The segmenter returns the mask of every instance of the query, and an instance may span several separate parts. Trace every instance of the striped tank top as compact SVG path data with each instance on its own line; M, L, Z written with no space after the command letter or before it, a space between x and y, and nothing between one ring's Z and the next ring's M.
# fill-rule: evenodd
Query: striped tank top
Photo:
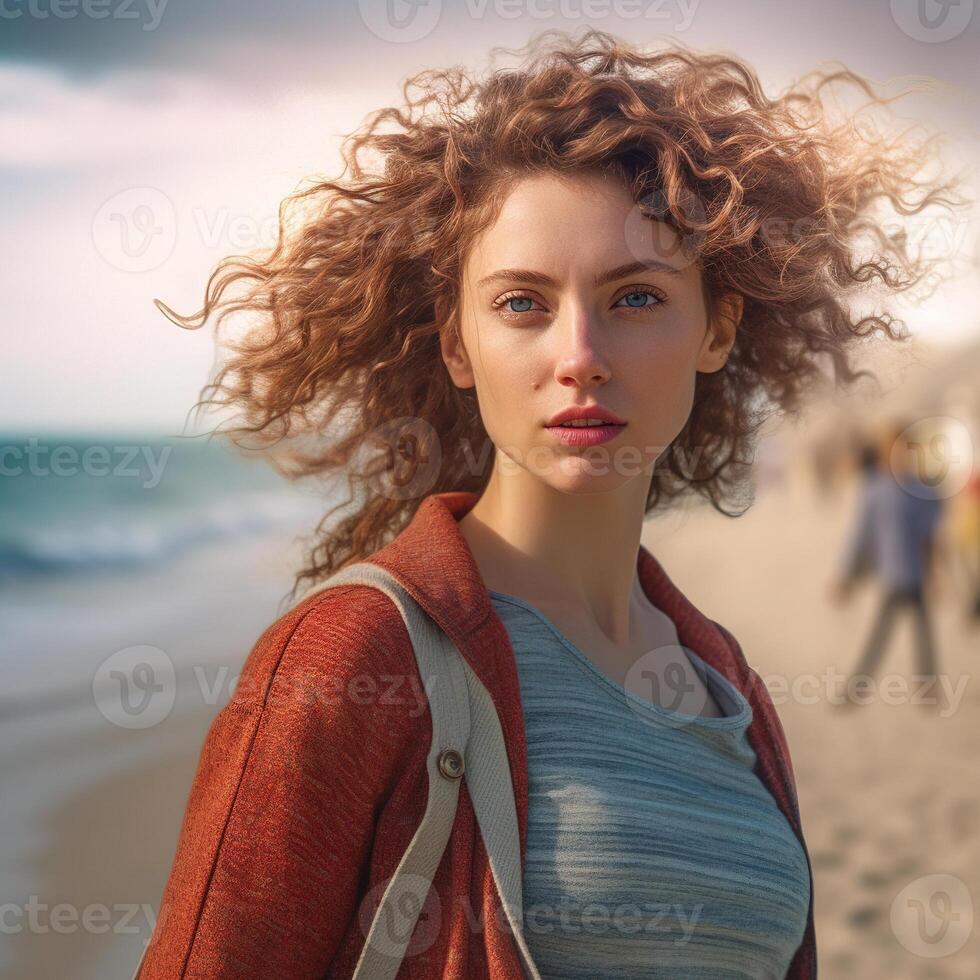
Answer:
M524 932L542 980L763 980L782 980L803 937L810 898L808 866L799 841L764 784L754 772L755 755L745 735L752 718L752 706L730 681L685 646L684 650L724 714L718 718L678 714L637 695L601 671L537 609L520 598L491 590L491 602L509 634L516 658L527 739L529 800L524 888Z

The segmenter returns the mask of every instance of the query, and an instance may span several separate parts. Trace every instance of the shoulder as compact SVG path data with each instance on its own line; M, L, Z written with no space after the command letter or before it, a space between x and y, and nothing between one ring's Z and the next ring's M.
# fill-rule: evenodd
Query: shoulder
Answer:
M712 621L725 639L731 650L733 663L737 674L736 685L753 707L753 725L762 727L771 737L792 784L794 780L788 742L774 702L765 679L749 664L738 641L730 631L716 621ZM793 790L795 802L795 787Z
M740 687L753 671L744 654L740 644L732 632L720 623L714 620L708 621L716 628L724 640L727 647L731 663Z
M711 624L716 628L723 638L729 651L731 670L728 677L750 701L757 699L764 701L770 701L768 689L764 680L748 661L739 642L733 633L719 622L711 620Z
M297 699L322 703L349 704L352 691L359 698L386 682L411 682L419 675L412 644L404 622L396 606L383 592L366 585L340 585L313 594L279 617L260 636L244 664L232 699L244 707L260 707L272 700Z
M419 797L415 788L424 787L431 733L419 733L420 713L405 696L391 698L385 675L413 667L414 654L397 610L381 592L364 586L337 587L306 599L270 625L252 648L231 701L215 716L200 755L153 941L147 948L140 975L158 977L299 976L298 957L303 958L302 976L324 976L356 912L370 864L380 813L401 785L407 789L394 819Z

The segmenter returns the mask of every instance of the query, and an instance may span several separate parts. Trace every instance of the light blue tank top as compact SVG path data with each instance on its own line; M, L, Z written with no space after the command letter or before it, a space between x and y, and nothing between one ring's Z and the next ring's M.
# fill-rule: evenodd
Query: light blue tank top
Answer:
M725 715L719 718L680 715L630 691L600 670L535 607L517 597L490 590L492 604L510 636L516 658L527 735L529 801L524 892L524 928L529 948L544 980L782 980L803 937L810 897L808 864L798 840L765 785L754 772L755 754L745 736L753 714L747 699L725 677L685 646L685 651Z

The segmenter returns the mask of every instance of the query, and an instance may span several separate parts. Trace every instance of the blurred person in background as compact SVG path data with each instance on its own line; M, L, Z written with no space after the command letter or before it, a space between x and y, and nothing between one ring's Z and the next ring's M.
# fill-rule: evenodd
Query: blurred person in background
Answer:
M878 444L865 443L858 452L862 483L857 518L846 543L838 578L831 590L832 599L842 603L850 597L857 582L868 577L877 577L883 590L877 616L852 678L872 678L883 656L899 610L909 609L914 619L920 674L927 678L936 676L936 660L932 626L928 605L935 595L935 565L942 508L940 499L924 481L904 425L896 422L886 428ZM848 699L843 705L864 703Z
M965 580L965 615L975 623L980 623L980 471L975 471L962 489L951 500L950 527L952 544L958 567Z

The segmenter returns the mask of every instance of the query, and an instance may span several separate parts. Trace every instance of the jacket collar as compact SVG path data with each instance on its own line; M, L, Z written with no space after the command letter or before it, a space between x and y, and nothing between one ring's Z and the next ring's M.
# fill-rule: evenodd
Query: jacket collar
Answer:
M467 491L452 491L427 495L409 523L394 540L369 559L390 571L454 642L491 693L495 664L486 662L485 651L489 640L488 625L497 620L485 582L457 522L478 502L479 494ZM690 648L739 687L745 679L730 644L716 623L704 616L673 583L657 559L640 544L637 565L640 583L650 601L673 620L681 643Z

